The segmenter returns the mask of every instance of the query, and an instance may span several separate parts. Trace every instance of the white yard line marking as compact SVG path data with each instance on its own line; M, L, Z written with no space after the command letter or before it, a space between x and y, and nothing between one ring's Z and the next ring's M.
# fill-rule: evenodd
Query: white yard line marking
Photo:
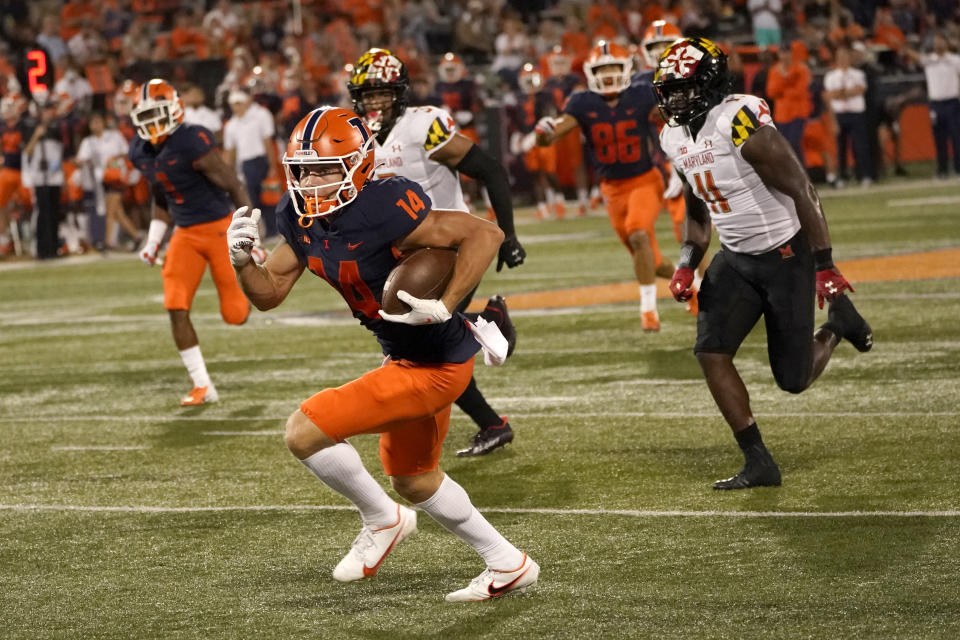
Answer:
M647 518L663 518L668 517L691 518L721 517L730 518L863 518L868 517L891 518L917 518L922 517L947 518L960 517L960 510L921 510L899 511L888 510L868 511L844 511L826 512L792 511L646 510L611 509L503 508L477 508L484 513L546 515L587 515ZM132 506L101 506L42 504L23 504L0 505L0 511L118 512L123 513L200 513L270 511L288 512L309 511L355 511L355 507L344 505L241 505L194 507Z
M290 415L273 415L248 417L230 416L114 416L97 415L81 416L63 416L59 415L41 416L35 415L0 418L0 423L16 423L35 422L45 420L61 422L86 422L91 421L114 422L225 422L240 423L285 421ZM525 418L538 418L543 417L554 418L581 417L585 418L606 417L687 418L714 417L720 416L714 409L701 412L619 412L615 411L593 412L569 412L561 410L557 412L513 412L510 417ZM757 413L756 417L769 418L825 417L854 418L913 417L951 417L960 416L960 411L898 412L851 412L783 412ZM507 402L512 399L488 398L492 402Z
M112 445L102 445L78 446L55 446L51 447L51 451L67 451L71 452L76 451L124 451L147 450L151 448L150 446L134 446Z
M930 197L924 197L888 200L886 204L889 207L906 207L943 204L951 204L960 203L960 196L934 196Z

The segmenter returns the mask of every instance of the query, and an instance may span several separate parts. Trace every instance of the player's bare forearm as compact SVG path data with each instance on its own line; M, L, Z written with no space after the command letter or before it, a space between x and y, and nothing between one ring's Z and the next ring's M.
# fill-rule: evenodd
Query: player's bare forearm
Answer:
M565 113L558 117L550 119L552 126L546 129L539 127L536 130L536 143L540 146L549 146L564 136L575 128L579 126L578 122L571 114Z
M691 187L684 178L683 192L686 205L686 214L683 227L684 237L684 243L691 243L705 253L710 243L712 228L709 212L705 204L696 196Z
M194 161L194 167L206 176L212 183L226 191L237 208L251 205L250 198L246 188L238 179L235 172L224 162L214 149Z
M496 255L505 235L497 226L485 220L460 211L433 210L416 229L398 242L396 247L404 254L421 247L450 247L458 249L458 257L452 278L441 300L449 310L453 309L477 284Z
M245 295L258 310L265 311L276 307L284 301L305 268L288 244L282 244L273 251L267 261L262 265L257 265L254 260L250 260L241 267L235 269L238 281Z
M794 202L800 224L813 251L830 248L829 232L817 192L788 142L774 127L762 127L745 142L742 149L743 158L749 162L767 187L775 189L791 198Z

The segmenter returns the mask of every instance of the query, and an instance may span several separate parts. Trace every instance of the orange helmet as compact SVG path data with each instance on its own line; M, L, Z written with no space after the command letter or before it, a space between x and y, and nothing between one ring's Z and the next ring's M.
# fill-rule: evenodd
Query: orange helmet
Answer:
M620 45L601 40L590 52L583 66L588 88L592 91L607 96L614 96L629 87L633 65L628 49ZM609 68L599 71L603 67L616 67L620 68Z
M183 123L184 113L182 101L174 87L164 80L155 78L142 85L138 90L136 97L136 103L130 114L133 123L139 136L155 145L160 143Z
M528 62L523 65L518 75L517 83L522 92L528 95L532 95L538 91L543 87L543 77L533 64Z
M374 137L367 125L356 113L342 108L323 106L313 110L300 121L292 132L282 160L286 176L287 185L295 210L301 218L301 225L307 228L312 222L304 223L302 219L328 215L352 202L372 175L374 167ZM313 165L329 165L341 170L342 180L321 186L303 187L300 182L304 168ZM321 195L320 191L331 187L337 187L331 194Z
M138 91L138 86L133 80L127 79L122 82L115 92L113 100L113 108L116 115L122 117L129 115L135 103Z
M467 69L461 58L456 53L448 52L444 54L438 67L438 77L442 82L453 83L457 82L465 78L467 74Z
M547 55L546 60L547 71L550 77L560 77L568 75L571 71L572 67L572 59L565 53L560 45L555 45Z
M641 49L644 61L648 68L656 69L660 55L674 42L683 38L682 33L679 28L672 24L663 20L656 20L645 30L641 42Z

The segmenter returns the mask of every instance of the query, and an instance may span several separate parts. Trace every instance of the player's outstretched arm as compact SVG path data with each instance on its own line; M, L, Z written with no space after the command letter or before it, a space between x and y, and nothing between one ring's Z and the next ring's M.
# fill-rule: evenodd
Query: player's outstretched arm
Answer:
M238 179L236 173L225 163L216 149L212 149L193 162L193 166L204 175L213 183L227 192L236 207L251 206L250 198L246 188Z
M474 288L497 253L504 236L499 228L485 220L460 211L432 210L417 228L395 244L403 254L422 247L454 247L458 249L458 255L452 278L441 300L450 312Z
M505 237L499 251L497 271L501 270L505 263L511 269L523 263L526 253L516 236L510 184L506 171L497 160L472 141L458 132L448 143L433 153L430 158L480 182L486 189L499 226Z
M545 117L540 119L536 124L535 128L537 144L541 146L548 146L561 138L578 126L577 120L571 114L565 113L557 117Z

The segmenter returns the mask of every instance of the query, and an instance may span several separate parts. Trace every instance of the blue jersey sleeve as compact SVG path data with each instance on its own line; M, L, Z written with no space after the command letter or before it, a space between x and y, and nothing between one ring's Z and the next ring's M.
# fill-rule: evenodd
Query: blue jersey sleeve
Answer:
M203 156L216 146L214 135L206 128L200 125L191 124L181 126L186 128L185 135L176 137L177 153L187 161L192 162Z
M278 231L297 256L300 261L306 263L307 259L306 255L301 244L304 233L299 227L298 221L299 217L294 209L289 192L285 192L282 196L275 209L276 218Z
M563 112L571 115L579 121L581 117L584 107L585 99L589 96L589 92L583 91L576 91L569 96L563 108Z
M432 207L432 200L418 183L402 177L392 177L368 183L365 188L362 212L368 224L368 228L375 229L377 234L383 242L390 243L409 234L421 223Z

